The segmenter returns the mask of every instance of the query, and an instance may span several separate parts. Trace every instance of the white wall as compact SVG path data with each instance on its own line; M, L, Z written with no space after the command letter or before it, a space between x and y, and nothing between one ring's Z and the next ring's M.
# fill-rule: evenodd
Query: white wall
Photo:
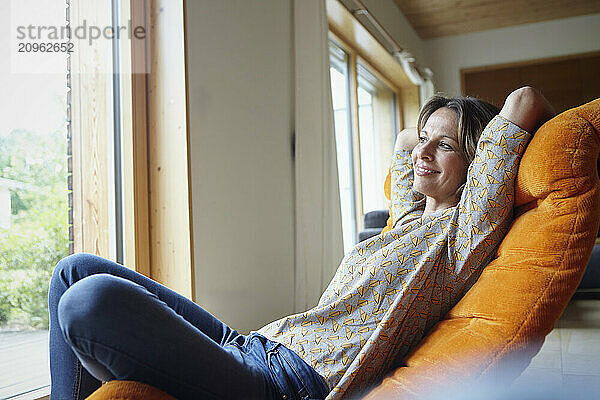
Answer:
M190 115L192 203L196 289L196 301L235 329L242 331L256 329L275 318L293 312L294 242L293 169L291 150L293 97L291 0L195 0L186 2L187 45Z
M450 95L460 95L460 69L463 68L535 59L587 52L600 51L600 14L583 16L479 32L461 35L425 40L424 45L426 56L434 73L434 81L437 91L442 91Z

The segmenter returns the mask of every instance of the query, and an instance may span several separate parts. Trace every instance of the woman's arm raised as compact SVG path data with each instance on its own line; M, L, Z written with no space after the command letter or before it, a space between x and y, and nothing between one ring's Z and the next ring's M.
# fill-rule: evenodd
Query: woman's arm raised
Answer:
M457 274L462 275L467 287L477 278L479 272L472 274L474 268L479 270L489 262L495 251L495 245L501 242L512 220L514 196L514 184L520 159L533 132L546 121L554 115L554 110L548 101L536 90L530 87L523 87L512 92L507 98L499 115L492 119L483 132L478 143L476 156L469 168L466 185L458 207L458 223L453 231L451 228L449 244L453 243Z
M391 178L390 187L390 217L394 226L398 221L417 209L424 196L414 191L412 187L413 173L413 167L410 155L411 152L418 142L418 136L415 127L404 129L398 133L396 140L390 173Z
M502 108L499 115L507 119L524 130L533 134L540 126L555 115L555 110L545 97L537 90L531 87L527 86L517 89L508 95Z

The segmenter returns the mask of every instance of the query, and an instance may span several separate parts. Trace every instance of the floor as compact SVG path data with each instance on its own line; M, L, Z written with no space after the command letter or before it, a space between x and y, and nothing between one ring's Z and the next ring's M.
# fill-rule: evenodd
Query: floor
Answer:
M48 350L48 331L31 331L29 332L0 332L0 399L37 399L47 392L50 381L49 377Z
M557 322L554 329L546 338L545 342L540 351L532 360L530 365L514 384L515 388L534 385L548 392L554 393L556 399L587 399L600 398L600 300L572 300L561 317Z

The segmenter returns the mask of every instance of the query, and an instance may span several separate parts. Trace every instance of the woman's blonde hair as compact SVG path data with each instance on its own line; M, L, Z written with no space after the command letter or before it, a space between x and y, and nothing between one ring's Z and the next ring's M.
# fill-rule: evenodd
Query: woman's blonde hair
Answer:
M423 105L419 114L417 126L417 134L419 134L432 113L443 107L449 108L455 112L457 116L457 123L459 151L466 159L469 165L474 158L479 138L484 128L493 117L499 113L499 108L483 100L470 97L448 97L440 95L435 95Z

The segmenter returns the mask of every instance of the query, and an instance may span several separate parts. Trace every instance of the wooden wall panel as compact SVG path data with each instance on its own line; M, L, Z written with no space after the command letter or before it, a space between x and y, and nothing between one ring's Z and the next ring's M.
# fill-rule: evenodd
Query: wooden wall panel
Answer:
M583 97L591 99L599 96L600 90L600 81L599 77L600 73L600 56L596 57L592 57L588 58L582 68L580 73L581 79L583 83L582 93Z
M514 86L519 79L519 75L517 69L499 69L495 70L491 70L480 73L474 73L464 77L466 81L463 84L463 94L468 94L472 96L483 98L497 105L502 105L503 100L506 96L507 88Z
M485 99L501 107L506 96L513 90L522 86L529 85L537 88L542 91L555 108L558 113L600 97L600 53L596 52L550 59L536 60L526 62L474 68L461 70L462 94Z

